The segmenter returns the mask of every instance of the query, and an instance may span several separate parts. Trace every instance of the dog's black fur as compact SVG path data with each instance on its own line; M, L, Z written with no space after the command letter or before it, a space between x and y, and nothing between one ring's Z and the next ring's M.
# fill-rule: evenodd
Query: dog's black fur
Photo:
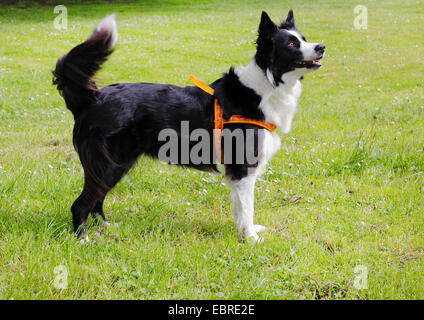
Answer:
M159 149L164 142L158 141L158 134L162 129L169 128L180 131L181 121L189 121L191 131L197 128L207 129L212 134L214 119L213 97L196 87L190 86L182 88L172 85L144 83L120 83L107 86L99 90L92 78L101 65L112 52L112 36L109 30L95 30L89 38L58 60L54 72L54 83L64 98L68 108L73 114L75 121L73 133L73 142L84 169L85 181L83 191L72 206L73 224L78 236L82 236L90 212L99 214L105 220L102 205L106 195L132 166L140 155L144 154L153 157L157 157ZM241 83L232 68L223 77L211 84L227 119L232 115L236 114L263 121L265 117L258 107L261 99L254 91ZM226 164L226 174L233 179L240 179L247 174L249 164ZM190 163L186 165L197 169L218 171L213 158L207 163L196 164ZM243 129L251 128L257 131L257 127L249 125L237 125Z
M196 87L188 86L183 88L172 85L144 83L120 83L107 86L99 90L92 78L112 51L114 37L112 29L104 28L95 30L89 38L58 60L54 73L54 80L75 120L73 135L73 142L84 169L85 184L81 194L72 205L73 226L79 237L84 233L87 219L90 213L97 214L105 219L102 206L106 195L132 166L142 154L157 158L160 147L165 143L158 140L158 135L161 130L168 128L180 133L181 121L189 121L191 131L198 128L208 129L211 137L214 123L214 97ZM260 108L261 97L252 90L242 84L232 68L211 85L223 109L225 120L235 114L263 121L265 117ZM284 37L290 36L277 33L278 28L263 11L260 25L255 58L258 66L264 70L270 69L275 79L280 79L283 73L293 69L292 61L302 59L293 52L289 57L281 59L275 56L284 54L287 50ZM234 180L239 180L246 176L248 168L257 164L234 164L225 165L226 176ZM186 165L197 169L217 171L214 158L207 163L196 164L190 163ZM292 11L280 27L286 29L295 28ZM240 124L228 126L231 128L254 129L256 139L258 136L258 127L250 125ZM255 153L258 154L259 143L255 143ZM286 46L280 50L277 46ZM210 152L211 158L215 154Z

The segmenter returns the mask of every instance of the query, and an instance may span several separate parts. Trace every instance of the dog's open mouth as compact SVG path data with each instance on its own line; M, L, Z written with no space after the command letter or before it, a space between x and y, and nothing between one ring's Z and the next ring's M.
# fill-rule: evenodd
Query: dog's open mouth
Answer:
M321 63L320 59L316 59L318 60L303 61L299 61L295 62L295 66L299 68L317 68L321 67Z

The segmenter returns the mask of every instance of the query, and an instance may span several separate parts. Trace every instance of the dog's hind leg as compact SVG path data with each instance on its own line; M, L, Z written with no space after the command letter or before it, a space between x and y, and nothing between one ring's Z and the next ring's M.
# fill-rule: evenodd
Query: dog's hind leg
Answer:
M127 168L115 165L110 165L106 171L103 177L102 181L105 186L107 186L107 190L105 190L103 197L97 201L91 213L92 213L93 218L100 218L103 223L107 221L103 210L103 206L104 200L108 192L119 182L122 177L128 170Z
M104 193L101 187L90 178L86 176L83 190L79 197L76 199L71 208L74 230L79 238L85 235L87 221L90 211L92 211L98 200L102 198Z
M91 213L93 218L99 218L102 220L100 221L106 222L106 218L104 212L103 213L103 208L104 196L102 200L98 200L95 205Z
M126 131L111 137L106 141L102 134L95 131L91 132L90 140L84 139L89 133L82 131L81 126L76 126L77 130L74 129L74 143L80 156L81 163L84 169L85 177L85 183L84 188L81 194L74 203L71 209L73 217L74 230L79 238L85 234L86 224L90 212L97 213L103 220L105 217L103 210L103 203L107 193L117 184L122 177L131 167L137 159L138 153L133 151L136 149L136 143L130 134ZM126 144L121 142L126 140Z

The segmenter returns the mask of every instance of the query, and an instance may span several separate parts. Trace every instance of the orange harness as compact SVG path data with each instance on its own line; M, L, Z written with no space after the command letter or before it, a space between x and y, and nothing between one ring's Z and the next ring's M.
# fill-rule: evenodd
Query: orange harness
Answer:
M271 132L276 129L276 125L272 123L268 123L261 121L253 119L246 118L240 115L232 115L228 120L224 120L223 115L223 110L219 103L217 98L215 96L214 105L214 140L215 150L217 158L221 160L221 163L224 163L224 156L222 152L221 145L221 135L223 128L225 124L238 123L250 124L258 126L266 129ZM211 95L214 95L214 89L202 81L192 75L191 75L189 79L191 82L204 91Z

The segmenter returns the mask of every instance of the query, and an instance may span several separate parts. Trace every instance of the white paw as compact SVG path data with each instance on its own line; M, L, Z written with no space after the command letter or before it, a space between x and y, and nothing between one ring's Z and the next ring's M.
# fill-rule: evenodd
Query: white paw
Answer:
M245 241L249 244L252 245L259 244L257 243L262 243L264 242L264 238L262 237L260 237L255 234L256 235L249 236L251 237L246 237Z
M264 227L260 225L254 225L246 230L245 231L245 241L252 245L258 243L262 243L264 240L264 238L257 235L257 232L265 230L265 227Z
M254 225L254 228L257 233L265 231L267 228L265 226L261 225Z
M80 244L83 244L91 242L90 241L90 240L88 236L85 237L80 240Z
M103 221L102 224L103 226L107 228L112 227L116 227L116 228L120 226L121 224L121 222L110 222L101 220Z

